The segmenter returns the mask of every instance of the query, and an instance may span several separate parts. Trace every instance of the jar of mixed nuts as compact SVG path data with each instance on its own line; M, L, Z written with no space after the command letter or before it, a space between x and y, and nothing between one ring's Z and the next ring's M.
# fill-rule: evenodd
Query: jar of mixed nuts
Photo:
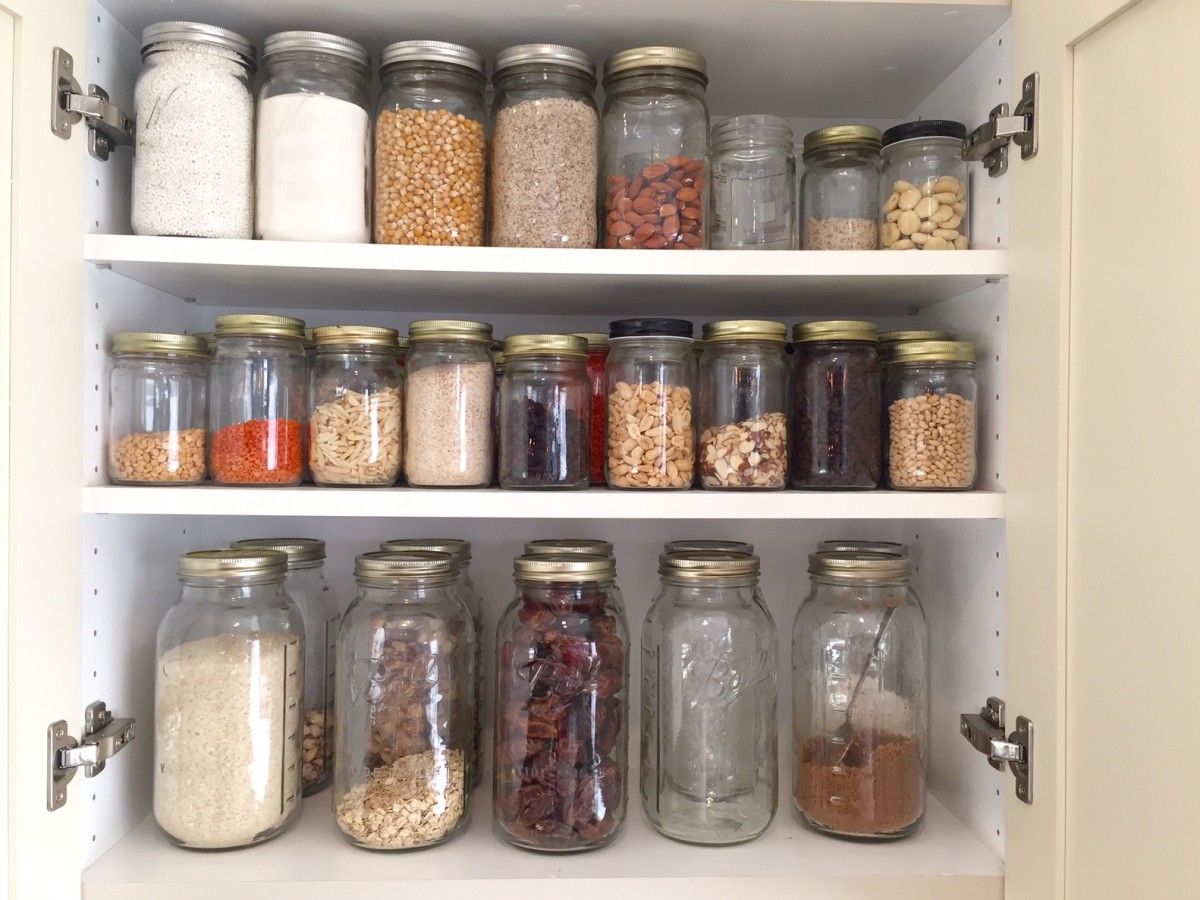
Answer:
M713 126L711 140L712 173L711 202L712 210L711 249L780 250L794 249L796 172L792 130L786 119L766 115L744 115L726 119Z
M868 126L842 125L817 130L805 135L803 155L805 167L801 182L801 202L803 219L801 247L805 250L876 250L878 245L879 182L881 134L878 129Z
M588 349L586 372L591 392L590 409L590 484L595 485L605 485L606 435L606 388L605 373L609 347L609 337L607 333L576 333L575 336L587 340Z
M969 245L968 169L962 152L967 129L961 123L944 120L922 120L892 127L883 134L882 145L883 170L880 191L882 203L881 247L893 250L965 250Z

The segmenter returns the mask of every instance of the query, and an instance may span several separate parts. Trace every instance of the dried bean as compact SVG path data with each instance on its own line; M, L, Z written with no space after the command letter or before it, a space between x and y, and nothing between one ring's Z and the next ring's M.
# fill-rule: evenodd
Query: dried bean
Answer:
M201 429L187 429L179 431L129 434L119 440L113 449L111 475L114 481L133 483L164 483L199 482L205 478L205 431Z
M911 398L896 399L889 407L888 479L891 486L898 488L949 489L971 489L976 479L976 444L974 403L958 394L949 392L942 394L930 393Z

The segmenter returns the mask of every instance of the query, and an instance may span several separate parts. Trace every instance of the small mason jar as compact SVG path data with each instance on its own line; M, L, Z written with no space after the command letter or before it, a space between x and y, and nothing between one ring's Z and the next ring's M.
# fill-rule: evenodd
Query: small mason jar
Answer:
M292 31L273 34L264 41L262 57L265 79L258 93L256 148L256 235L261 239L369 243L371 236L369 177L371 165L369 84L371 76L370 56L364 47L346 38L318 32Z
M699 364L698 460L702 487L713 489L783 489L787 483L788 454L787 441L787 395L789 368L785 349L788 328L782 323L754 320L732 320L704 324L704 351Z
M723 551L664 553L659 560L661 586L647 614L642 631L641 797L644 811L653 829L670 838L696 844L735 844L755 839L767 829L776 813L778 769L776 697L777 631L758 587L759 559L751 554Z
M112 367L109 379L109 419L107 465L109 479L116 484L173 484L202 482L206 474L205 448L206 438L208 357L206 343L199 337L170 334L119 332L112 337Z
M925 812L928 720L928 633L923 609L909 584L910 562L903 556L864 553L819 553L809 556L810 592L796 614L792 642L794 737L793 798L802 820L818 831L857 838L887 839L915 833Z
M881 247L892 250L964 250L969 248L969 207L967 162L962 155L966 129L962 123L943 120L923 120L899 125L887 130L882 137L881 220Z
M628 634L612 558L584 553L518 557L514 562L516 596L499 621L497 639L493 818L503 839L517 846L540 851L576 851L600 848L615 840L624 825L627 798Z
M692 325L688 320L645 318L613 321L610 327L610 353L606 364L607 416L607 478L609 487L640 489L691 489L695 462L695 424L693 420L693 396L696 383L696 361L692 349Z
M589 480L590 458L590 394L586 371L587 341L572 335L539 334L510 336L503 342L506 365L499 395L499 481L501 488L520 489L559 488L586 488Z
M747 542L716 539L697 539L693 540L675 540L664 542L664 552L669 554L687 552L718 552L754 554L754 545Z
M372 326L327 326L314 329L315 350L310 373L308 439L308 467L316 485L358 485L391 486L401 472L402 440L402 377L396 361L398 350L396 329Z
M136 124L132 184L131 223L134 234L247 239L254 237L254 182L253 177L254 99L250 84L256 69L254 48L244 36L223 28L194 22L169 21L151 25L143 30L141 52L143 68L136 82L134 96Z
M155 821L172 844L193 849L228 849L256 844L280 834L297 821L302 793L302 712L305 675L305 632L303 620L283 587L288 556L274 550L214 550L188 553L179 558L180 597L161 619L157 634L157 662L154 679L154 732L153 801Z
M304 423L307 410L308 385L303 320L288 317L252 314L220 315L217 320L217 347L209 371L209 468L212 479L221 485L295 485L301 483L304 457Z
M504 49L496 58L493 75L494 88L489 192L491 245L503 247L594 248L597 241L596 198L598 121L595 64L585 52L553 44L525 44Z
M411 349L406 360L406 399L404 415L404 467L409 486L487 487L491 482L494 464L493 404L495 395L494 364L491 353L492 327L484 323L448 320L425 320L411 323L409 334Z
M303 689L303 759L302 778L303 796L319 793L329 784L332 773L333 695L335 643L341 612L341 605L327 583L324 572L326 554L325 541L311 538L242 539L230 545L233 550L273 550L287 554L287 567L284 588L300 614L304 626L305 642L305 673Z
M878 224L881 132L870 126L841 125L821 129L808 133L804 139L803 159L805 166L801 181L802 233L801 248L805 250L874 250L878 248L879 230Z
M383 50L380 72L381 88L376 107L375 144L374 241L383 244L481 246L484 242L486 198L485 186L487 151L484 97L485 74L483 57L467 47L434 41L415 40L392 43Z
M590 444L590 485L605 485L606 433L606 391L605 370L610 347L608 333L575 333L575 337L586 339L588 345L586 371L591 393L589 438Z
M474 635L469 615L456 590L457 562L450 554L408 550L402 553L370 552L356 557L354 575L359 591L344 615L337 639L333 804L335 820L344 838L353 845L375 850L400 850L427 847L445 842L464 830L470 816Z
M712 127L711 141L712 173L711 202L711 249L772 250L794 250L795 223L796 166L791 127L785 119L767 115L744 115L726 119Z
M884 401L887 412L887 483L890 488L909 490L971 490L977 481L978 388L975 376L975 348L970 342L923 341L895 345L888 363Z
M708 81L705 58L690 50L667 47L643 47L616 53L604 65L605 102L601 122L599 197L603 198L602 247L609 249L705 249L708 240L705 222L708 201L707 162L709 120L705 94Z
M598 555L615 559L613 542L594 539L539 539L526 542L523 551L526 556L541 555L578 554Z

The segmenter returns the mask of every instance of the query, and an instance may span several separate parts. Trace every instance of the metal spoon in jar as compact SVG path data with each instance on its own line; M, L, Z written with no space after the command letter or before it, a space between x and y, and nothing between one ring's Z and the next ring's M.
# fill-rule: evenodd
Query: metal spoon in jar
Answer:
M854 731L852 723L853 710L871 666L877 657L884 635L898 604L890 599L882 618L870 652L865 662L846 709L845 720L833 735L834 743L843 743L843 749L833 767L841 766L854 742Z

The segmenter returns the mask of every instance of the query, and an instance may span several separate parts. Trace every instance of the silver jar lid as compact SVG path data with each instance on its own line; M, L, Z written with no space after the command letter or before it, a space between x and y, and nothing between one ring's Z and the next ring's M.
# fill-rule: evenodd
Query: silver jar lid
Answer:
M614 545L609 541L594 539L571 539L542 539L525 542L524 551L525 556L543 555L584 554L605 556L610 558L614 558Z
M285 31L270 35L264 40L261 58L264 64L270 56L292 51L320 52L347 60L369 71L371 57L365 47L355 41L336 35L314 31Z
M676 540L664 542L664 553L689 552L730 552L754 554L754 547L751 543L739 541L714 539L698 539L694 540Z
M429 551L449 554L457 559L459 566L466 566L472 559L471 543L467 540L443 538L439 539L421 538L413 539L398 539L380 543L380 550L384 552L407 552L411 550Z
M646 68L669 67L685 69L697 76L706 86L708 81L706 60L701 54L684 48L661 46L648 46L625 50L610 56L604 64L604 78L606 82L611 78L634 70Z
M879 553L822 552L809 555L809 573L817 576L834 577L855 580L907 580L910 573L910 560L906 557Z
M457 577L458 561L449 553L413 550L400 552L371 552L358 555L355 560L354 577L370 579L422 578Z
M591 554L561 554L539 555L517 556L514 561L514 577L520 580L553 583L572 583L613 580L616 574L614 558Z
M733 551L682 551L665 553L659 556L659 575L691 580L696 579L713 579L757 577L759 573L759 558L753 554Z
M324 540L308 538L266 538L262 539L246 539L237 541L231 544L231 549L274 550L287 554L289 569L323 562L326 557L326 546Z
M143 58L154 45L169 42L187 42L207 44L233 51L243 57L251 68L255 68L255 49L247 38L231 30L202 23L183 21L167 21L153 24L143 29L141 52Z
M591 57L585 52L568 46L546 43L532 43L513 46L501 51L495 59L493 77L500 75L504 70L526 64L552 64L575 69L596 79L596 66Z
M398 63L413 62L437 62L461 66L469 69L483 76L485 72L484 60L481 54L465 46L444 42L425 40L410 40L392 43L386 46L381 57L381 69Z
M894 556L907 557L910 553L907 545L901 543L880 541L844 540L829 540L820 542L817 547L817 553L877 553Z
M285 553L275 550L228 549L195 551L184 554L179 558L177 571L180 576L195 579L206 579L221 580L243 578L282 577L286 574L288 558Z

